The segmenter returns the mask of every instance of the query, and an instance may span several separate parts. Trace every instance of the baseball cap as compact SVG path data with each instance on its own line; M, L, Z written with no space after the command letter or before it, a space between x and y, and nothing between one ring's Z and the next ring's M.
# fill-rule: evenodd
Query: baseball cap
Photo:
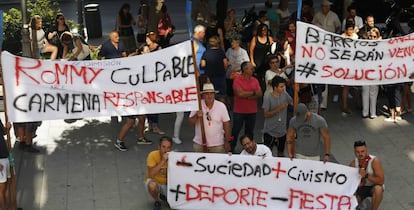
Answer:
M299 122L304 122L306 117L306 114L308 110L305 104L301 103L300 103L295 107L296 119Z

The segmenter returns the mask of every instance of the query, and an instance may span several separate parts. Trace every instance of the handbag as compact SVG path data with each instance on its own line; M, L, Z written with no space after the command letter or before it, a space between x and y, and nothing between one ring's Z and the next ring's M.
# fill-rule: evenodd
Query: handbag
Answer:
M60 40L57 34L54 36L49 40L48 41L49 43L55 46L58 46L60 42Z

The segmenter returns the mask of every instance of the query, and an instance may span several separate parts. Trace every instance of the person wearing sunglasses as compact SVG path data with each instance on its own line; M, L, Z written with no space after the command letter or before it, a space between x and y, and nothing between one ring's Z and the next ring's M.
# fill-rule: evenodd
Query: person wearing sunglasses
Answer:
M365 198L371 197L371 202L372 210L378 209L383 197L384 185L384 173L381 162L376 156L369 154L365 141L354 141L354 153L356 158L349 164L352 167L359 168L359 173L361 177L361 181L359 186L356 192L357 199L360 207L370 200Z

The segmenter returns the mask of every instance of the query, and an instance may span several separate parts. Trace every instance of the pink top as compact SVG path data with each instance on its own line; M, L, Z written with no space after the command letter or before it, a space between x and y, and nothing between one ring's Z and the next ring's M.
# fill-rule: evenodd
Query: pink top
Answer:
M202 107L204 124L206 137L207 146L209 147L223 145L224 143L224 130L223 123L230 121L230 118L226 106L222 102L215 100L213 105L211 109L206 106L204 100L202 100ZM200 124L198 120L195 126L195 135L193 141L198 144L202 145L202 138ZM194 116L198 111L192 111L189 117ZM207 115L208 117L210 119L207 119Z

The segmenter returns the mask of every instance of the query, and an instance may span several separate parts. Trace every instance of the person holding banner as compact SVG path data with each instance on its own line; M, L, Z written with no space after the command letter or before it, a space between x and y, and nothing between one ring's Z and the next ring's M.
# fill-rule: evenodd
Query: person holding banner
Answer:
M335 33L339 34L339 33L341 29L341 23L339 19L337 14L335 12L331 11L331 7L332 3L328 0L323 0L321 4L321 11L317 12L314 17L311 23L329 32ZM319 106L323 109L327 109L328 93L328 87L326 84L325 89L326 90L322 92L322 102Z
M240 154L241 155L250 155L263 157L273 157L272 152L266 145L261 144L257 144L256 140L251 137L252 136L246 135L242 135L244 136L240 137L240 141L243 147L243 149Z
M362 116L363 118L367 118L369 113L370 120L371 119L375 119L377 117L376 113L377 95L378 97L379 87L378 85L365 85L363 86L362 87ZM368 34L369 39L372 40L381 40L382 38L381 39L380 31L376 28L372 28Z
M352 167L359 168L359 173L361 176L361 182L356 192L357 199L359 204L361 205L365 198L372 196L372 210L376 210L378 209L383 197L384 185L384 172L380 160L375 156L368 153L367 147L365 141L354 141L354 153L356 158L349 165Z
M145 185L146 192L155 200L153 207L154 210L161 210L161 200L165 200L167 193L167 182L168 160L168 156L172 146L172 139L166 136L160 137L160 142L157 150L152 151L148 154L147 158L146 167L147 165L146 176L144 181Z
M320 152L322 149L322 142L319 137L323 137L324 143L323 141L325 153L324 156L323 161L326 162L330 160L330 155L331 141L326 120L321 116L315 113L309 111L306 105L300 102L295 108L295 116L290 120L286 139L287 137L288 157L291 158L295 158L313 160L320 161Z
M201 92L203 100L202 101L202 110L196 111L192 111L189 116L189 122L191 125L195 125L195 136L193 140L194 144L193 145L195 152L203 152L203 146L201 130L199 118L203 118L204 122L205 130L206 141L208 152L213 153L224 153L230 151L230 146L229 141L231 140L230 133L230 118L225 104L215 99L215 95L218 91L214 90L214 85L210 83L205 83Z

